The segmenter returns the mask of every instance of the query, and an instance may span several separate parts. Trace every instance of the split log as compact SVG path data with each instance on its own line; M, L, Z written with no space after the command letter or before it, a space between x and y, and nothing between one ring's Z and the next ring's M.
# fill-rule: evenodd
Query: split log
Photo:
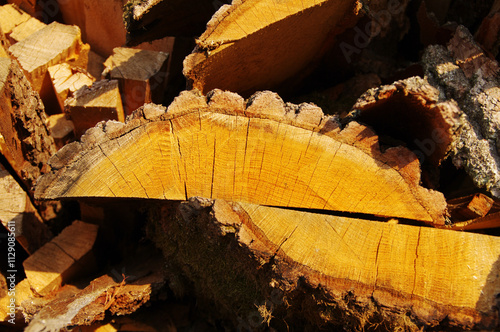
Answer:
M35 16L35 14L39 13L43 10L42 9L38 0L9 0L6 2L17 5L19 8L27 13L32 16Z
M333 45L334 37L355 23L358 18L358 12L361 6L359 1L352 0L334 1L299 1L273 2L258 0L236 1L230 6L222 6L211 19L207 26L207 30L197 40L197 46L193 53L184 60L184 73L192 87L206 93L215 88L237 92L247 97L257 91L268 89L278 91L285 81L296 82L305 76L313 66ZM265 50L260 53L254 50Z
M27 278L32 288L37 294L46 295L53 291L57 290L63 284L83 271L88 273L95 268L94 258L91 250L94 245L97 235L98 226L81 222L76 220L73 224L67 227L57 236L50 242L46 244L25 260L23 264Z
M57 199L65 197L127 197L181 200L197 196L268 205L359 213L377 216L403 218L439 224L444 224L446 205L443 195L419 186L420 169L417 157L404 148L392 148L381 154L376 136L368 128L352 123L342 132L333 118L325 117L318 107L306 104L298 105L284 104L278 96L272 93L259 93L253 96L246 107L243 99L237 95L216 90L207 99L192 92L185 92L172 103L166 113L164 108L149 104L135 113L127 124L112 122L94 128L82 137L82 142L69 144L48 162L53 170L37 183L36 199Z
M85 71L79 68L72 68L67 62L49 67L48 72L56 94L60 107L61 112L63 112L66 99L72 97L76 91L85 85L90 86L96 79Z
M29 254L33 253L52 238L51 232L40 216L37 210L33 205L28 194L24 190L10 174L7 170L0 165L0 221L6 229L10 230L11 225L15 229L14 233L16 239Z
M43 167L51 155L56 151L53 139L50 136L45 123L46 117L42 103L38 95L32 89L30 84L21 70L17 62L8 58L0 57L0 133L4 140L0 145L2 155L6 157L9 163L29 191L41 173Z
M127 44L131 46L169 36L182 37L196 37L202 34L208 22L217 9L223 5L232 2L226 0L222 1L218 0L214 1L187 0L166 0L156 1L149 0L138 3L130 0L125 6L124 11L124 19L127 32Z
M163 95L167 81L167 63L168 54L162 52L158 52L120 47L113 50L113 55L108 58L104 63L105 68L102 74L103 77L119 81L124 110L126 115L130 115L133 111L147 103L162 103L163 99Z
M17 6L10 4L0 6L0 28L7 38L12 32L15 27L30 19L30 15L21 10Z
M117 316L128 315L132 313L157 297L159 292L166 282L165 274L162 269L163 259L157 250L142 249L126 263L128 275L117 276L120 280L116 280L111 276L106 274L92 281L83 290L60 296L48 301L43 301L43 305L33 314L30 307L30 303L23 303L22 309L25 314L29 324L25 331L39 331L44 328L53 331L58 331L71 326L88 325L104 319L107 313Z
M459 26L446 47L438 45L428 47L423 54L422 63L425 69L429 83L438 89L440 95L450 101L455 100L463 114L462 128L453 145L450 155L455 166L465 170L478 188L484 188L496 197L500 197L500 136L500 124L497 114L500 109L500 83L496 76L498 72L498 64L486 56L470 34L463 26Z
M46 24L33 17L31 17L26 21L13 28L11 34L10 32L9 38L12 44L14 44L25 39L34 33L46 27Z
M48 67L63 62L69 62L73 65L79 67L86 68L88 60L88 53L90 50L89 44L83 44L81 40L80 29L75 26L64 25L56 22L54 22L41 29L34 33L25 39L11 46L9 50L14 57L18 60L26 75L32 84L33 88L40 93L43 99L45 93L44 89L47 89L50 82L47 72Z
M78 138L85 133L86 130L94 126L100 121L115 120L123 122L125 118L119 88L119 84L117 80L103 80L95 82L91 87L84 86L75 92L75 97L66 100L65 105L65 111L73 122L75 127L75 136Z
M49 116L47 124L54 142L57 149L61 148L75 138L74 131L75 133L75 127L72 121L68 119L68 115L64 113L62 114L57 114Z
M419 331L431 326L443 330L452 327L459 329L491 329L497 327L498 321L496 294L500 291L499 267L500 239L493 236L365 220L356 218L319 214L241 203L229 204L223 201L194 198L187 202L161 205L152 210L148 226L148 234L163 251L171 266L176 266L188 281L200 301L211 301L214 311L209 314L230 319L241 329L255 330L267 324L278 330L290 325L302 330L324 328L330 331L339 326L347 330L358 331L381 324L384 330Z
M124 1L120 0L105 1L93 0L57 0L63 19L65 23L77 25L81 29L83 39L91 45L93 51L104 57L111 55L114 48L124 45L126 41L126 32L123 20L123 12L122 8Z

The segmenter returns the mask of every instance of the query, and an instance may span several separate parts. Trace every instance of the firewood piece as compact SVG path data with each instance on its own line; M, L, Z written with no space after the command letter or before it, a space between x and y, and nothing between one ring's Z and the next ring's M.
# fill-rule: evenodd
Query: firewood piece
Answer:
M418 155L421 162L429 161L434 167L440 165L451 149L461 125L461 117L462 113L455 103L447 101L439 102L439 91L423 79L416 77L407 79L368 90L359 98L353 107L352 116L355 120L369 125L374 128L377 133L387 135L395 139L401 140Z
M450 200L448 202L449 209L452 220L461 221L482 217L486 216L491 209L494 203L494 200L487 196L483 194L479 193L474 195L469 196Z
M64 114L57 114L49 116L48 121L48 125L51 135L54 140L57 149L61 148L69 142L69 141L74 139L74 133L75 129L74 125L72 121L68 119L68 115L63 113Z
M9 36L11 43L14 44L29 37L32 34L40 30L46 26L46 24L40 21L33 17L30 17L28 20L20 24L13 29Z
M457 222L445 227L450 229L462 231L469 231L489 229L496 228L500 228L500 212L495 212L497 213L492 213L485 216L465 221Z
M125 262L129 275L115 276L120 279L116 281L109 275L104 275L94 280L80 292L61 297L49 302L32 318L26 331L40 331L41 327L58 331L68 326L83 325L90 325L92 322L102 320L107 312L113 315L120 316L131 314L157 296L158 292L165 283L165 275L162 269L164 262L158 251L143 250L130 258L134 258L133 263Z
M465 27L461 26L456 29L454 36L446 47L437 45L428 47L423 54L422 63L425 69L429 83L438 89L441 96L449 100L455 100L463 114L462 127L453 145L450 155L455 166L465 170L478 188L484 188L495 197L500 197L500 169L498 163L494 160L499 160L500 140L500 122L497 115L500 109L500 83L496 77L499 69L497 63L484 55L481 49L475 42Z
M10 4L0 6L0 28L7 37L11 34L14 28L22 23L27 21L30 19L30 15L21 10L17 6Z
M161 104L167 76L167 63L168 54L161 52L118 47L113 50L113 55L108 58L104 63L105 69L101 75L109 79L117 79L120 84L120 88L125 114L128 115L146 103L156 102Z
M187 202L162 205L151 211L148 234L162 249L171 265L179 267L198 297L210 299L217 311L214 315L221 314L238 324L254 322L252 330L257 330L265 316L262 309L270 310L275 323L284 319L288 325L309 323L310 330L324 329L335 330L336 325L348 330L362 330L381 317L387 330L417 331L424 326L439 326L440 331L452 326L462 329L493 329L497 323L496 295L500 290L500 285L497 266L500 253L500 238L493 236L406 225L396 225L354 218L311 213L235 202L230 209L225 201L193 198Z
M67 63L62 63L49 67L48 71L57 96L61 111L61 113L64 109L64 104L65 100L73 96L76 91L85 85L90 86L96 79L81 69L73 68Z
M95 82L91 87L84 86L75 92L75 96L67 100L65 104L65 112L69 114L70 119L72 120L75 127L75 136L78 138L85 133L86 130L94 126L100 121L115 120L123 122L125 118L119 90L119 84L117 80L103 80Z
M221 1L179 0L162 0L160 1L150 0L140 2L128 1L124 8L124 19L127 32L127 44L131 46L161 38L165 36L186 37L196 37L202 34L206 27L207 23L219 7L232 1Z
M7 170L0 165L0 221L7 230L13 227L16 239L29 254L33 253L40 247L51 239L52 235L50 231L43 221L38 212L31 202L29 195L24 190L9 173Z
M60 63L69 61L76 65L85 69L87 64L88 58L89 46L82 43L81 38L80 29L75 26L64 25L56 22L54 22L32 34L25 39L11 46L9 49L13 56L17 58L26 75L32 84L34 89L43 95L42 86L48 83L47 73L48 67Z
M27 278L33 290L38 294L45 295L61 287L61 285L80 273L89 273L94 267L94 258L91 251L97 236L98 225L84 223L80 221L74 221L73 224L67 227L57 236L50 242L46 244L23 262L23 264Z
M483 20L480 26L476 32L474 38L478 43L495 57L498 55L500 46L500 41L498 37L500 34L500 0L495 0L489 13Z
M197 48L184 60L184 73L192 87L206 93L215 88L232 91L247 97L259 90L277 90L284 81L293 79L296 81L306 75L312 65L321 58L331 45L333 37L356 22L361 4L354 0L334 1L330 0L314 1L299 1L273 2L258 0L236 1L230 6L224 5L214 15L208 24L206 30L197 41Z
M12 319L15 324L24 324L24 318L22 312L20 308L22 302L34 296L30 288L29 282L25 278L19 282L14 287L10 288L15 290L13 294L11 289L9 290L10 294L8 293L4 296L0 298L0 322L7 322ZM13 302L14 307L10 306ZM14 298L14 301L10 300ZM8 323L12 325L12 322Z
M32 16L36 16L36 14L42 12L43 8L40 5L39 1L37 0L9 0L6 2L17 5L19 8L27 13Z
M0 145L1 153L7 158L10 165L29 190L40 175L43 167L49 158L56 150L53 140L50 136L46 124L46 117L43 106L39 97L32 89L30 84L19 67L18 63L8 58L0 57L0 134L3 138L4 143Z
M215 90L206 100L194 92L185 92L173 102L166 113L161 107L149 104L135 112L126 125L105 124L94 128L82 137L82 143L75 143L48 162L54 170L37 183L36 195L37 199L56 199L66 197L129 197L179 200L194 196L217 198L269 205L363 213L387 217L398 217L437 223L444 223L446 204L442 194L419 186L420 169L417 157L404 148L389 149L384 153L380 152L376 136L366 127L353 123L341 132L334 119L324 116L318 107L306 104L286 106L271 93L271 98L254 98L246 104L249 112L245 112L245 101L238 95ZM269 100L273 100L275 104L267 111Z

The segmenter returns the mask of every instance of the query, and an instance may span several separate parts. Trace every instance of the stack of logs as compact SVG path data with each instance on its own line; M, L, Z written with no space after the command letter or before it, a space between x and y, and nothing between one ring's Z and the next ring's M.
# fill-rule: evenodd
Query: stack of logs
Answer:
M393 331L499 329L500 285L500 86L498 65L500 1L488 1L470 9L465 1L310 0L207 2L197 0L63 1L44 2L16 0L0 6L0 208L2 259L0 286L0 321L11 329L31 331L172 331L190 329Z

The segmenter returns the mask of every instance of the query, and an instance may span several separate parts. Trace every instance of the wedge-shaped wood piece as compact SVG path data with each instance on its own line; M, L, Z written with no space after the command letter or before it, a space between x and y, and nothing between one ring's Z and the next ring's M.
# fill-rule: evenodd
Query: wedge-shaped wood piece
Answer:
M214 15L208 24L206 30L197 41L197 47L192 54L184 60L184 73L191 82L193 87L206 93L215 88L233 91L247 96L259 90L269 89L275 90L287 79L302 77L313 63L319 60L332 44L333 37L344 30L356 21L360 2L355 0L322 0L318 1L304 0L270 1L257 0L235 1L231 6L222 6Z
M26 275L32 289L41 295L45 295L59 288L64 283L82 271L89 272L94 268L94 258L91 251L97 236L98 225L88 224L77 220L71 225L67 227L56 237L50 242L46 244L23 262Z
M192 92L185 92L175 100L166 113L161 107L149 104L134 114L125 125L113 122L94 128L82 137L82 143L71 144L62 149L49 163L54 170L38 182L35 196L40 199L51 199L67 197L135 197L178 200L198 196L269 205L363 213L380 216L407 218L443 224L446 204L441 194L419 186L419 164L416 156L403 148L388 149L384 154L380 152L376 136L366 127L353 122L341 132L333 118L324 117L319 107L306 104L285 106L279 97L272 93L258 93L246 104L238 95L217 90L210 94L208 101Z
M49 67L48 71L62 112L64 109L64 103L67 98L72 97L76 91L85 85L90 86L96 79L82 69L76 68L72 68L67 62Z
M361 331L383 316L384 330L418 331L424 326L439 326L438 330L446 330L450 325L462 329L491 329L497 326L497 295L500 290L500 278L498 272L500 252L500 238L493 236L406 225L399 225L353 218L312 213L241 203L229 204L223 201L194 198L175 207L153 212L151 235L167 255L165 259L182 262L179 267L189 275L199 296L210 298L221 307L235 308L230 314L241 315L243 320L262 316L261 306L272 312L271 326L282 320L284 306L288 325L307 322L317 329L317 323L328 330L335 330L333 325L342 325L346 330Z
M34 252L40 247L52 238L52 233L43 221L36 208L32 204L29 196L17 182L13 176L0 164L0 221L6 229L15 234L16 239L26 251L30 254Z
M61 148L70 141L74 139L75 125L74 127L73 121L70 120L68 115L64 113L59 114L55 114L48 117L47 125L50 130L51 135L54 140L57 149Z
M167 79L167 63L168 54L163 52L157 52L153 51L119 47L114 49L114 54L107 59L104 64L105 68L103 72L103 76L109 79L115 79L119 81L123 104L125 112L128 115L138 108L147 103L153 102L158 103L162 103L163 94Z
M89 87L85 86L76 91L74 97L66 100L65 105L65 112L69 114L70 119L72 120L75 127L75 135L79 138L88 129L94 126L100 121L115 120L123 122L125 118L119 88L119 84L117 80L101 80L93 84Z
M7 160L18 176L23 182L28 190L32 189L35 181L41 174L43 166L52 154L56 151L53 140L50 136L45 122L46 118L43 105L38 94L34 91L16 61L9 58L0 57L0 152Z
M88 53L90 49L88 45L82 43L80 29L75 26L65 25L55 22L32 34L23 40L11 46L9 50L12 54L19 62L29 80L32 82L33 88L43 95L42 86L50 82L45 82L48 67L60 63L70 61L75 65L85 69L88 61Z

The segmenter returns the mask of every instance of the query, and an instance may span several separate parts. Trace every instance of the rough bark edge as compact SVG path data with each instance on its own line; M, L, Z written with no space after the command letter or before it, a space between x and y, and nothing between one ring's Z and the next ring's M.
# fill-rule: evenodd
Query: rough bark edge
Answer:
M165 121L182 116L189 113L200 111L242 116L250 118L261 118L283 123L322 134L356 147L382 164L395 168L408 184L414 195L437 223L443 224L446 213L446 203L441 193L420 187L420 170L418 160L414 154L405 148L399 147L389 149L383 153L380 150L377 136L370 129L355 122L351 123L341 131L336 117L325 116L320 108L315 105L305 103L298 105L283 102L277 94L267 91L256 93L246 101L237 94L216 89L212 91L205 97L195 90L182 92L167 109L153 104L144 105L129 116L124 124L114 121L102 122L87 131L81 138L81 142L74 142L64 147L54 156L48 162L52 169L50 173L41 177L37 183L35 195L37 199L54 199L58 197L45 197L44 193L56 182L59 176L72 176L64 173L67 166L82 158L92 149L105 141L114 139L139 128L146 123L157 121Z
M11 99L4 102L11 104L11 117L13 126L13 130L17 133L21 145L19 148L27 162L22 165L16 165L14 160L9 160L9 162L16 172L19 177L30 191L39 176L44 173L44 166L48 160L56 151L55 144L46 123L47 118L43 104L38 94L32 90L31 85L26 78L22 71L20 66L16 60L11 59L10 72L6 80L4 89L8 91Z
M463 114L463 128L452 146L450 155L455 166L464 169L473 180L477 188L484 188L496 197L500 197L500 138L499 134L500 124L495 120L495 115L499 110L498 103L499 97L491 92L486 93L486 90L500 87L498 76L499 69L497 62L488 58L476 43L468 30L464 26L459 26L447 46L435 45L426 48L422 57L422 62L428 82L439 90L441 98L456 101Z

